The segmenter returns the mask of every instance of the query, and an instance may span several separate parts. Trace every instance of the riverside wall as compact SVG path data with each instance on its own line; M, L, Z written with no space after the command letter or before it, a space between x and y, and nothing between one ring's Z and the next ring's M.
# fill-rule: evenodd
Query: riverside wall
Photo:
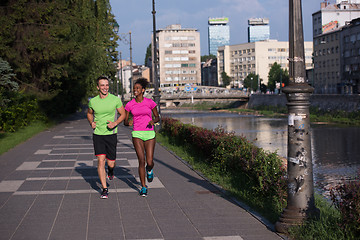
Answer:
M313 94L310 98L310 102L311 106L321 108L319 109L336 110L341 110L350 112L355 111L360 111L360 95L341 95L333 94L329 95L321 94ZM258 106L278 106L285 107L287 102L286 95L284 94L254 94L250 96L249 101L247 105L248 108L252 108Z

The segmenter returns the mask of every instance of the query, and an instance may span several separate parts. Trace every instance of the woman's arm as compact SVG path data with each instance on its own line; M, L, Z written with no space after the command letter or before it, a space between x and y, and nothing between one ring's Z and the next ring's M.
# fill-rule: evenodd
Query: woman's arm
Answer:
M153 121L152 119L149 123L149 125L153 125L158 122L160 121L159 113L158 112L157 107L155 107L152 109L153 117Z
M124 124L125 126L129 126L133 124L131 123L133 122L129 121L129 112L125 110L125 115Z

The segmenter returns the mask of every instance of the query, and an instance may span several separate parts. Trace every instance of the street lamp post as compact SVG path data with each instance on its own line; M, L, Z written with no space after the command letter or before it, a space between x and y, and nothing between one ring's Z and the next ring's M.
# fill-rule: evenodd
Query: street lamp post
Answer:
M153 25L153 58L152 63L153 61L152 71L153 69L152 73L154 84L154 93L153 97L155 102L157 105L159 116L160 114L160 99L159 88L160 86L157 71L157 52L156 33L156 26L155 13L156 15L155 6L155 0L152 0L152 5Z
M119 37L120 41L125 42L123 43L129 44L130 58L130 75L131 73L130 82L130 87L131 99L132 97L132 92L133 78L132 61L132 46L131 31L127 32L129 33L119 33ZM117 35L119 31L119 26L116 22L114 25L114 30ZM129 39L126 38L127 34L129 37ZM122 70L122 62L121 64L121 72ZM121 54L120 57L121 59ZM122 97L123 99L123 94Z
M288 185L288 189L287 206L284 210L275 226L278 232L286 233L290 226L301 224L303 220L313 215L318 215L318 209L316 209L314 201L313 175L310 134L309 105L310 105L309 98L314 89L305 82L305 61L303 31L302 18L301 0L289 0L289 73L290 77L289 86L283 88L283 92L286 94L288 102L288 159L287 163Z
M121 84L121 99L123 103L124 101L124 88L123 79L123 75L122 71L123 73L122 58L122 54L120 50L119 55L120 65L120 69L119 73L121 71L120 75L120 79L119 77Z

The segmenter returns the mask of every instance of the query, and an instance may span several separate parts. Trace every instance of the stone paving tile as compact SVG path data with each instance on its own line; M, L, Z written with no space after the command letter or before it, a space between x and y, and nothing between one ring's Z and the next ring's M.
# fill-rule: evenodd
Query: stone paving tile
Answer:
M138 162L130 136L130 129L122 126L119 127L116 168L114 181L108 181L109 189L109 199L100 199L101 185L97 175L97 160L93 153L92 134L85 118L78 120L69 120L48 131L39 134L31 140L0 157L0 239L25 239L29 240L50 239L140 239L225 240L260 239L280 239L276 234L270 231L262 224L234 202L222 196L220 191L159 145L155 147L155 177L153 183L148 183L149 195L145 198L139 196Z

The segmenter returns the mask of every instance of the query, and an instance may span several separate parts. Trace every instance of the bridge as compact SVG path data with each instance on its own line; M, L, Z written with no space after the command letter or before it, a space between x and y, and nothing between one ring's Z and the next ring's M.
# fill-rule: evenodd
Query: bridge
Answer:
M245 91L241 90L230 89L218 87L207 86L185 87L164 87L160 89L161 98L160 99L160 105L166 107L173 107L180 106L185 103L211 102L231 102L238 101L247 102L249 99L249 93ZM154 89L147 89L144 96L151 99L154 93ZM130 94L124 94L125 101L130 100Z

